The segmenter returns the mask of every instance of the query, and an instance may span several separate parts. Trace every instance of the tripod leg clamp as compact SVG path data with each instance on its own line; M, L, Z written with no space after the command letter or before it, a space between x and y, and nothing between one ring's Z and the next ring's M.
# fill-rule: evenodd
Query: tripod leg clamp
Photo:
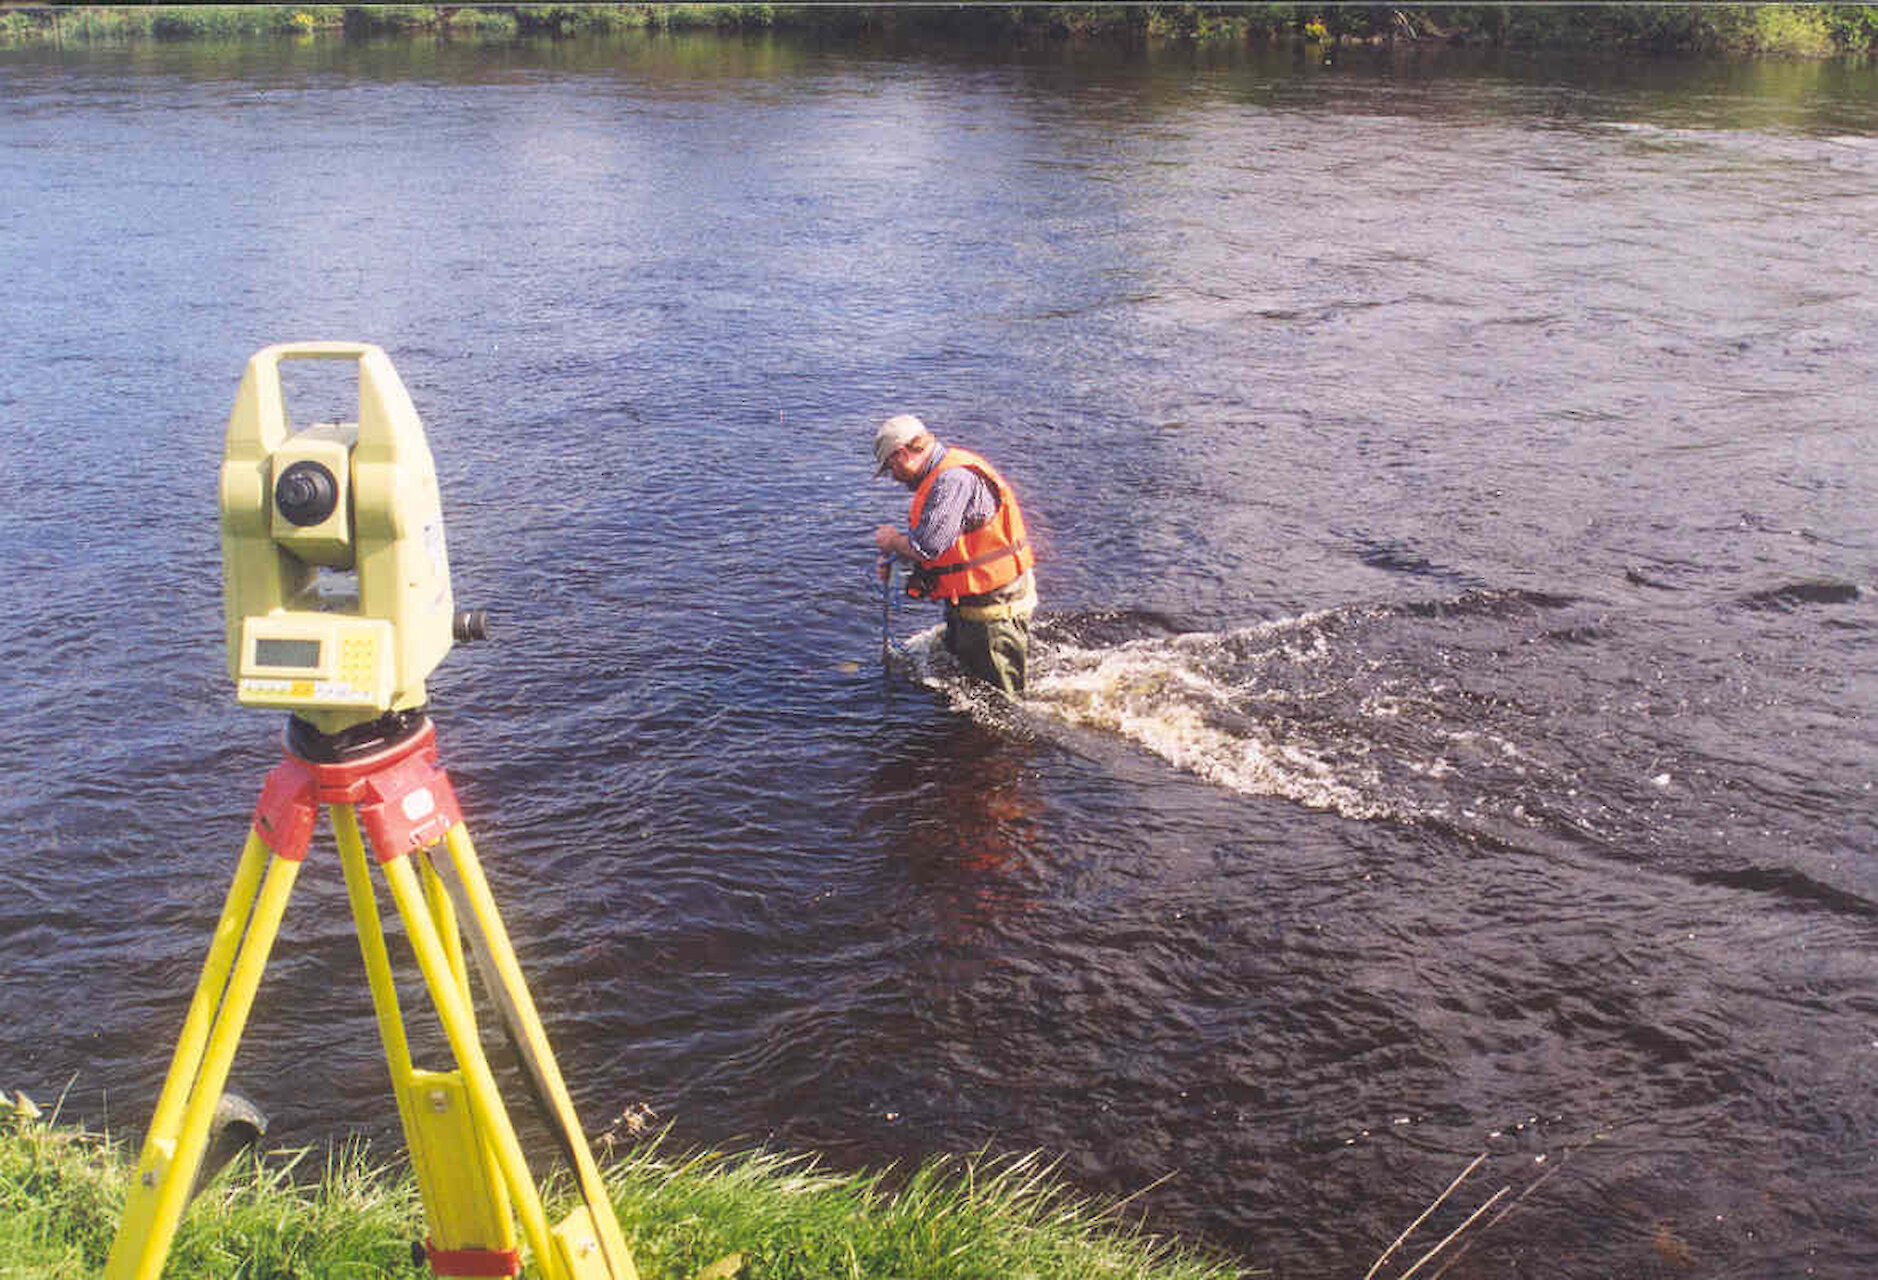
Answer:
M296 862L303 861L318 818L318 793L312 765L290 755L272 769L266 779L253 816L253 829L279 859Z
M439 842L462 818L453 787L432 749L414 754L363 779L357 790L356 807L360 823L369 838L377 861L384 864Z

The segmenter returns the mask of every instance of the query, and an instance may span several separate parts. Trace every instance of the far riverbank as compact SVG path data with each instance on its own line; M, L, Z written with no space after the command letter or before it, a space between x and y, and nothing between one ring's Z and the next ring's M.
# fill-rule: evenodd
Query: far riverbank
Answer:
M663 30L798 31L1022 41L1166 41L1301 46L1333 53L1344 44L1440 44L1529 50L1802 58L1869 55L1878 43L1878 8L1864 5L1471 5L1413 8L1378 5L1253 4L1228 6L1189 4L1018 6L971 2L951 5L809 6L755 4L283 5L17 6L0 11L0 46L109 40L222 38L343 32L349 36L420 35L469 40L501 40Z

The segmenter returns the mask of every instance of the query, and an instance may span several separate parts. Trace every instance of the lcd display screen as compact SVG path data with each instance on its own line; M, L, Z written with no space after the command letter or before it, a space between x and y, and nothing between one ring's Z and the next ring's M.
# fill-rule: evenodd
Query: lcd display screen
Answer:
M257 638L255 642L254 661L257 666L277 668L315 669L319 666L321 654L321 642L316 639Z

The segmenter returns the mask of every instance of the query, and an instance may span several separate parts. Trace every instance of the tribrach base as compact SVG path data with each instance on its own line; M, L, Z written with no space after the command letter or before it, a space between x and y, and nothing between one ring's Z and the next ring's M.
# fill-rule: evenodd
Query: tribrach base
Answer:
M297 726L265 784L151 1123L105 1273L107 1280L156 1280L169 1253L206 1146L210 1124L322 805L329 811L401 1121L428 1219L427 1261L436 1276L514 1276L522 1267L515 1220L542 1280L637 1280L637 1274L445 773L437 761L434 726L419 716L408 730L373 750L342 750ZM483 988L501 1014L585 1203L551 1228L480 1042L462 944L466 932ZM366 853L369 840L456 1063L451 1071L421 1071L411 1059Z

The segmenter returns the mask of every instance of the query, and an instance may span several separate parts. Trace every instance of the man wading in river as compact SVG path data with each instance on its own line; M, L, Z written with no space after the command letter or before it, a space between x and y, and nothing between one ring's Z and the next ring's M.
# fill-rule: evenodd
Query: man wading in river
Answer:
M877 429L874 440L878 476L888 472L913 491L906 529L880 524L873 535L877 550L915 562L906 592L916 598L935 598L945 601L945 646L969 673L1016 697L1024 691L1030 619L1037 602L1032 569L1034 559L1016 497L1007 482L982 458L962 448L940 444L917 417L903 414L890 418ZM890 571L890 563L882 562L882 577Z

